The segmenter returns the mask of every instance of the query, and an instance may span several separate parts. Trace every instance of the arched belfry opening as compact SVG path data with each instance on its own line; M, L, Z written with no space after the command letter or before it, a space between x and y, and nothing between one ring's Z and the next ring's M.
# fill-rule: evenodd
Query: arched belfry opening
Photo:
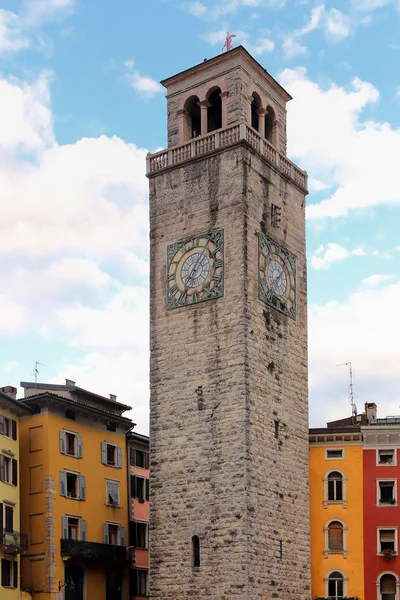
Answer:
M221 89L217 88L212 91L209 95L207 99L209 104L207 111L207 131L210 132L222 128L222 108Z
M257 131L259 131L259 111L261 107L261 102L260 98L257 93L254 92L252 95L251 108L251 127Z
M275 122L276 120L275 113L271 106L268 106L266 110L265 119L265 130L264 135L266 139L270 142L275 145Z
M200 567L200 542L199 537L196 535L192 537L192 561L193 567Z
M186 134L186 139L192 139L198 137L201 133L201 115L200 102L198 96L193 96L187 100L185 104L185 108L187 121Z

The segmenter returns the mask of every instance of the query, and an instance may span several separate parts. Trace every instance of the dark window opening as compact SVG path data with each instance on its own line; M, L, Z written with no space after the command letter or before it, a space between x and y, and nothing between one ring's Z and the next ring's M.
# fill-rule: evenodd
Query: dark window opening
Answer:
M265 137L269 142L273 143L273 132L275 121L275 114L273 110L269 105L267 109L265 116Z
M332 552L343 552L343 527L341 523L337 521L334 521L329 524L328 531L328 550Z
M381 577L380 582L380 588L381 600L395 600L396 596L396 579L394 575L386 574Z
M331 472L328 476L328 501L334 501L338 502L343 500L343 478L340 472Z
M4 587L14 588L18 587L18 563L15 561L8 560L4 558L1 561L1 585Z
M78 496L77 490L78 488L78 476L75 474L66 472L67 492L67 496L73 498L77 498Z
M9 533L13 533L14 529L14 524L13 520L14 512L14 508L11 506L5 505L5 531Z
M271 203L271 225L275 227L278 227L281 220L281 208L275 204Z
M78 534L79 526L79 519L75 518L68 518L68 539L73 540L78 540L79 538Z
M394 487L394 481L383 481L379 483L379 490L380 494L379 501L380 504L395 504Z
M275 439L278 439L279 437L279 421L275 419L274 424L275 427L274 434Z
M379 464L390 464L394 462L394 451L392 450L379 450Z
M207 112L207 131L210 132L222 128L222 107L221 90L217 89L212 92L208 98L209 105Z
M251 127L257 131L258 131L259 127L259 117L258 113L259 109L259 103L253 94L253 99L251 105Z
M380 546L379 551L382 552L385 550L389 550L395 553L395 530L394 529L390 530L379 530L379 540Z
M107 465L114 466L115 466L116 462L116 447L112 445L107 444Z
M76 416L74 411L70 410L65 410L65 418L76 421L75 420Z
M67 454L75 456L76 452L76 436L73 434L67 432L65 433L66 445L66 452Z
M108 422L106 428L107 430L112 432L116 432L117 427L115 427L117 426L113 423Z
M329 449L331 450L327 450L327 458L332 459L342 459L343 457L343 449Z
M131 587L134 596L140 595L147 596L147 572L148 571L144 570L135 569L131 571Z
M343 577L340 572L334 572L330 574L328 582L328 596L333 600L338 600L344 597L344 588Z
M145 452L140 450L136 450L135 453L135 466L139 467L140 468L145 468Z
M200 567L200 541L198 536L193 536L192 538L192 542L193 562L193 566L196 567Z
M140 499L144 498L144 484L145 480L143 478L137 477L136 478L136 497Z
M109 524L108 527L108 544L113 545L118 545L118 540L119 526L111 524Z
M188 138L190 139L195 138L201 135L201 111L198 97L194 97L187 102L185 106L187 114Z

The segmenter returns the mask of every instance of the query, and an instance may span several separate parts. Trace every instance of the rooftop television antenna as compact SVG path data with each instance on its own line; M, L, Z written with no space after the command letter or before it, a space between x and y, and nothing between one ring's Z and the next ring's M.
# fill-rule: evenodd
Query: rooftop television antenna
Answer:
M35 361L35 366L33 374L34 375L35 383L35 388L36 388L38 381L39 375L39 371L38 367L39 365L43 366L47 366L45 364L38 361Z
M354 401L353 382L353 378L352 365L351 361L347 361L349 362L342 363L336 366L348 366L349 368L349 377L350 381L349 386L349 394L350 402L352 410L352 417L356 418L357 416L357 407Z

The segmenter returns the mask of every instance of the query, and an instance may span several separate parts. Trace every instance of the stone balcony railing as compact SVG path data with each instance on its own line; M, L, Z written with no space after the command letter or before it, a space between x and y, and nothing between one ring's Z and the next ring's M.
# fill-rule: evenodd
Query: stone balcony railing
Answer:
M61 539L60 542L62 556L69 556L74 558L85 559L104 563L113 564L126 565L130 562L130 557L126 547L101 543L85 541L65 539Z
M267 140L262 138L254 129L243 123L215 131L209 134L195 138L184 144L166 149L153 154L148 153L146 172L148 176L167 168L209 153L244 140L254 148L272 165L281 173L293 181L299 187L307 193L307 173L300 169L283 154L277 151Z

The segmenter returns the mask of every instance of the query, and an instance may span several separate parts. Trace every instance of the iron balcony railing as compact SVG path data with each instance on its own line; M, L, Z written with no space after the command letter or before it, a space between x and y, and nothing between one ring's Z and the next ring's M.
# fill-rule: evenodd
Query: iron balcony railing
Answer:
M0 532L0 543L4 548L5 552L14 554L18 554L24 552L28 549L28 538L27 534L21 533L17 531L10 532L4 528Z
M67 556L114 564L127 565L129 562L129 557L127 553L127 547L115 545L94 542L64 539L60 539L61 549L61 553L63 556Z

